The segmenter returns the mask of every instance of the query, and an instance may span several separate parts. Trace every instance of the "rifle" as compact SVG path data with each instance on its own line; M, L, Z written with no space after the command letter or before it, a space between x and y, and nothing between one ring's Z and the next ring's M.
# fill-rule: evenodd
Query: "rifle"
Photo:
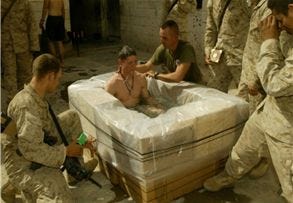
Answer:
M76 180L80 181L84 179L90 181L96 185L100 188L102 187L99 183L92 178L91 177L92 174L84 169L80 163L77 157L70 157L66 156L65 163L64 161L63 166L61 170L64 171L65 168L69 174L75 178ZM54 122L61 139L65 146L68 146L68 143L60 125L49 103L48 102L49 107L49 111Z

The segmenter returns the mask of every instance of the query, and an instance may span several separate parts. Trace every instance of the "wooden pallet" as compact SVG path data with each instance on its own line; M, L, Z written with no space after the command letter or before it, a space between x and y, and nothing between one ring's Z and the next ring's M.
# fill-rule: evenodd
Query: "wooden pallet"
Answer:
M203 181L219 172L223 167L225 163L226 159L219 160L212 163L211 162L197 170L187 170L174 174L170 177L166 178L166 177L156 179L155 181L149 181L152 183L145 184L148 180L143 181L131 175L121 171L99 157L99 163L101 171L109 178L112 183L116 185L119 184L128 195L132 197L136 202L141 203L160 203L169 202L181 196L201 187L202 187Z

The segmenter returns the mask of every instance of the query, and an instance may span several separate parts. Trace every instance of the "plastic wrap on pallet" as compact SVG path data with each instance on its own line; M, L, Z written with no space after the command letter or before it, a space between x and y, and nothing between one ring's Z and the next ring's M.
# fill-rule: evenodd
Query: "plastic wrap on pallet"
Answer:
M151 118L144 114L134 110L125 108L121 102L105 91L104 87L107 80L111 77L113 73L109 73L101 75L85 80L78 81L68 87L70 107L77 110L81 116L82 124L85 131L97 137L98 143L98 152L102 158L117 168L138 178L144 179L146 177L151 178L161 174L171 174L180 169L172 169L174 164L184 166L206 163L212 160L219 160L227 156L233 145L240 134L243 125L249 115L247 103L241 99L210 88L186 82L176 83L169 83L153 79L148 77L148 88L150 93L164 105L168 107L167 111L154 118Z

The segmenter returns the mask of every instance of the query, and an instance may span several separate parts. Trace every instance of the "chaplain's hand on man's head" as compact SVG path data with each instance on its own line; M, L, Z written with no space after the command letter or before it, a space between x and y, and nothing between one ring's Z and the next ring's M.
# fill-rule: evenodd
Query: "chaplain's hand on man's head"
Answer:
M275 16L271 15L269 16L260 22L259 27L262 39L264 40L271 39L278 39L280 34L280 29L278 25L278 21L276 20Z

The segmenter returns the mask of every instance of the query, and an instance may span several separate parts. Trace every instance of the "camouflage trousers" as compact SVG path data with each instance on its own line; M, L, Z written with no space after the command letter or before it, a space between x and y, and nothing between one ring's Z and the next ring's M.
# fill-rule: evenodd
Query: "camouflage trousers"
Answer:
M252 95L248 93L248 87L241 79L240 82L238 86L238 92L237 96L241 97L249 103L249 109L250 115L252 115L256 109L259 104L264 100L265 97L266 96L260 93L259 93L256 95Z
M195 8L195 4L194 1L190 0L179 0L169 13L167 15L166 20L172 20L176 22L178 24L180 33L179 32L180 38L181 39L187 41L188 41L189 32L188 27L188 23L187 25L188 19L188 14Z
M227 93L232 80L234 80L236 87L238 87L240 80L241 72L242 68L241 65L237 66L229 66L223 61L225 60L221 60L219 63L215 64L209 65L209 67L212 73L211 79L208 81L207 86L213 88L214 88Z
M4 162L7 173L10 181L13 186L22 192L25 202L54 202L71 203L75 201L71 192L68 186L65 178L62 172L59 168L54 168L43 166L35 171L30 169L31 162L27 160L16 152L17 146L17 139L16 142L8 145L4 147ZM78 136L82 131L82 130L78 114L75 111L69 110L58 115L59 122L64 132L68 141Z
M279 181L281 185L283 191L282 196L286 198L289 202L293 203L293 155L292 151L293 147L293 139L288 140L285 142L284 140L280 141L266 132L267 126L264 125L262 121L268 117L262 112L256 111L250 118L247 122L244 128L240 137L237 142L233 148L230 156L226 164L225 169L228 174L235 178L240 178L248 172L260 161L259 150L261 148L267 148L271 157L273 165L278 176ZM293 137L292 131L290 136Z
M21 53L16 54L12 51L2 51L1 56L1 62L2 68L4 72L3 79L4 81L3 86L7 91L7 96L9 101L11 100L20 89L22 89L24 84L28 83L31 78L32 74L32 59L33 61L32 55L29 51Z

